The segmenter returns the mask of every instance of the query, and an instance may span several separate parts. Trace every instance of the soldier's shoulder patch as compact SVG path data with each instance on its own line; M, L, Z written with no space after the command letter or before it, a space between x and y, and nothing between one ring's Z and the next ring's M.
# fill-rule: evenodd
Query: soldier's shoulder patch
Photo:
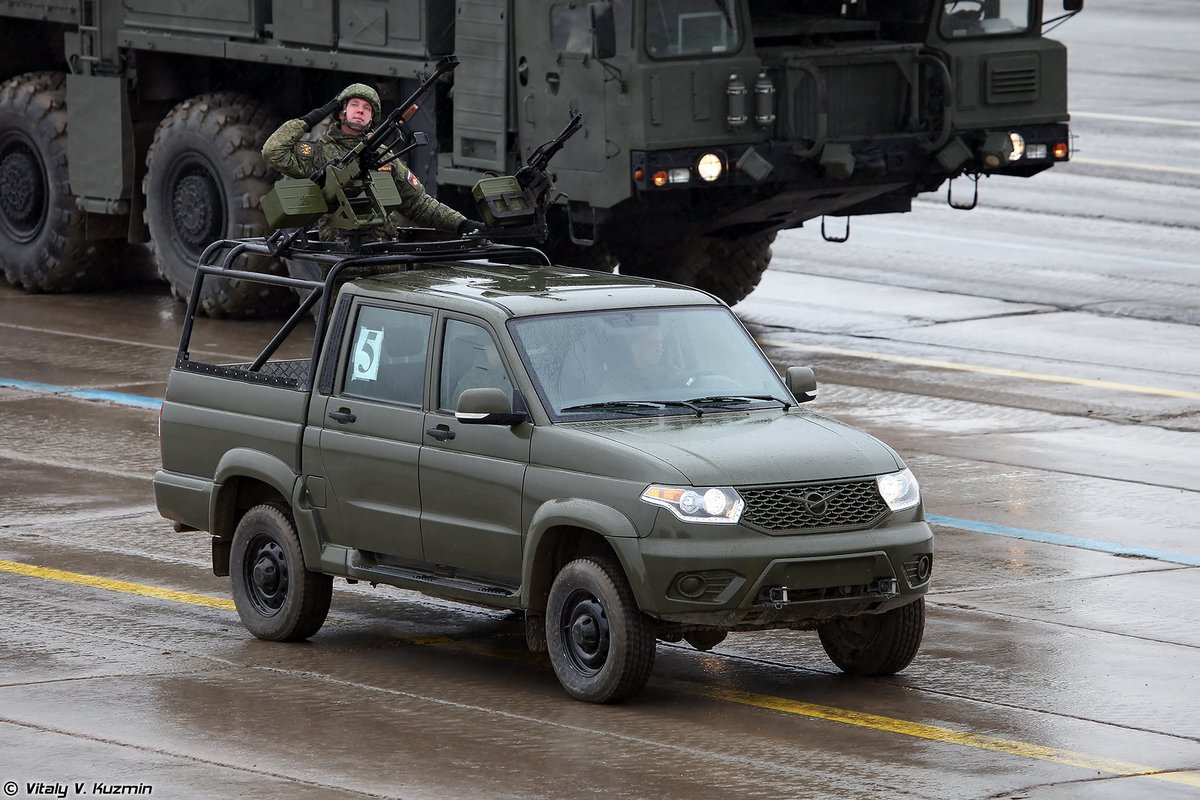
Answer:
M414 187L419 189L422 188L420 182L415 175L415 174L410 171L407 177L408 182Z
M305 142L300 142L297 147L299 154L305 157L313 156L314 149L311 143Z

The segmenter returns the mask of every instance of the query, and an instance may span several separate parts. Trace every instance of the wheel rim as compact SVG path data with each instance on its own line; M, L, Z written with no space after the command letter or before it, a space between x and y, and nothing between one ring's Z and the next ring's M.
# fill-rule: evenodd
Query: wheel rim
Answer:
M19 243L26 243L36 238L44 224L48 210L48 188L44 164L36 147L24 135L13 132L0 138L0 227L7 237Z
M225 198L222 184L209 164L198 156L180 158L172 168L165 183L163 200L170 211L169 217L173 232L173 239L190 260L196 260L208 245L224 236L226 227Z
M599 672L607 662L610 646L610 634L609 623L602 603L592 593L582 590L575 590L568 598L563 608L560 624L568 656L575 667L584 674L593 675Z
M257 612L265 616L272 616L281 610L286 600L290 582L290 576L286 554L280 544L269 536L259 535L251 541L244 564L244 581L249 599Z

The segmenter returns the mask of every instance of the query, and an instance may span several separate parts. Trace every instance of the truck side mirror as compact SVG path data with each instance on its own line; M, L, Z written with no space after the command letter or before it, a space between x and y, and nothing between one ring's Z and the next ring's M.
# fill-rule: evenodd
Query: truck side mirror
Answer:
M798 403L804 403L816 399L817 385L814 371L810 367L787 367L785 381L788 388Z
M599 59L606 59L614 57L617 51L616 40L616 33L613 9L611 0L603 0L599 2L592 2L588 4L588 9L591 27L593 46L593 56Z
M1083 10L1084 0L1063 0L1063 10L1070 13L1077 13Z
M479 424L512 426L528 421L528 415L522 411L514 411L505 392L497 388L482 388L466 389L459 397L455 417L458 422L466 424Z

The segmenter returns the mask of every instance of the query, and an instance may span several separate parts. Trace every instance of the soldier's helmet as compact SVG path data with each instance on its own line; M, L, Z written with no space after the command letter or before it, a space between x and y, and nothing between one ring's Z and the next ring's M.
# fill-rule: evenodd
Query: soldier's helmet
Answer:
M371 105L373 114L372 119L372 124L377 123L381 117L381 102L377 91L370 86L362 83L355 83L349 85L338 94L337 98L340 108L344 109L347 102L353 98L363 99Z

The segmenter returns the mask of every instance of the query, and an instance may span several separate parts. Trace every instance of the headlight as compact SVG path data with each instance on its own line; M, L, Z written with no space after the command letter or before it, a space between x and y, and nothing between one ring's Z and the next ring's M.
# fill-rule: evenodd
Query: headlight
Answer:
M713 153L707 153L700 158L697 164L697 173L705 182L711 182L717 179L721 174L723 167L722 162L719 156Z
M1008 158L1010 162L1014 162L1020 160L1025 153L1026 145L1025 141L1022 135L1015 132L1011 132L1010 137L1013 149Z
M892 511L899 511L914 507L920 502L920 493L918 481L909 469L905 469L899 472L878 476L876 480L879 493Z
M693 522L723 524L734 524L738 522L744 507L744 501L734 489L729 487L699 488L652 485L642 493L641 498L644 502L665 507L681 520Z

